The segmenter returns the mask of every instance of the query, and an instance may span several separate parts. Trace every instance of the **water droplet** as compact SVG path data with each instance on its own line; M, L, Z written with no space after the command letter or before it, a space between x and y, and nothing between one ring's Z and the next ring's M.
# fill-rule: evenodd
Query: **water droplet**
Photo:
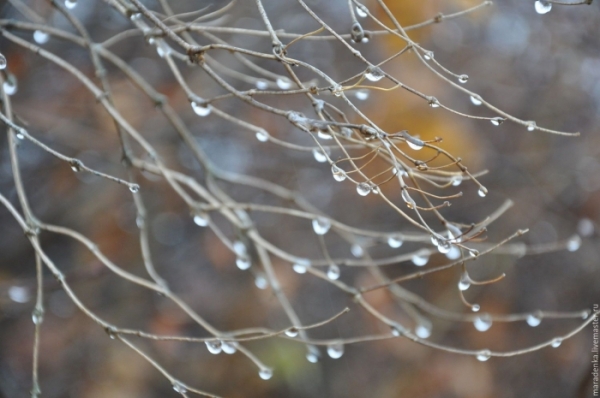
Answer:
M393 234L388 236L387 241L388 246L392 248L398 248L402 246L404 239L402 235L398 234Z
M405 202L409 208L414 208L415 204L415 202L409 194L407 189L403 189L401 194L402 198Z
M472 312L478 312L480 309L481 308L479 304L473 304L471 307Z
M341 135L348 138L351 137L353 132L351 128L346 127L342 127L340 130Z
M443 254L448 254L446 253L450 252L452 246L448 241L444 240L440 240L439 244L437 247L439 252Z
M475 318L474 322L474 326L478 331L483 332L487 331L492 325L492 320L489 314L482 314L482 315Z
M325 235L329 230L331 226L331 221L327 218L323 217L319 217L317 218L312 220L312 224L314 232L318 235Z
M257 89L262 90L266 90L269 86L267 81L259 79L260 80L256 80L255 85Z
M430 97L429 101L428 103L431 108L436 108L440 107L440 104L438 100L434 97Z
M250 268L251 264L251 263L250 259L246 256L241 256L236 258L236 266L241 270L246 270Z
M530 131L534 131L536 128L536 122L534 121L531 121L527 122L527 130Z
M0 53L0 70L4 70L5 69L7 65L7 61L4 55Z
M471 103L476 106L478 106L482 105L482 102L479 96L475 96L471 95L470 98Z
M209 352L212 354L216 355L220 353L221 353L222 350L221 341L212 340L210 341L206 341L205 343Z
M187 391L186 387L181 383L177 381L173 383L173 390L176 392L180 394L185 394Z
M265 142L269 140L269 135L267 131L264 130L260 130L256 132L256 136L257 140L261 142Z
M314 158L317 162L322 163L326 162L328 160L328 156L320 149L322 148L313 148L312 152Z
M4 91L6 95L10 96L14 95L17 91L17 85L16 78L12 75L8 75L7 80L4 81L3 86L3 91Z
M208 226L210 218L209 217L208 213L200 212L198 212L194 214L193 219L194 223L199 226L204 227Z
M268 380L272 378L273 372L271 369L266 368L259 370L259 374L260 378L264 380Z
M130 20L133 21L140 20L142 18L142 14L140 13L133 13L132 15L131 13Z
M330 90L331 90L332 94L337 97L340 97L343 91L343 89L341 85L335 84L337 85L332 86Z
M482 361L482 362L485 361L489 360L491 358L491 354L490 350L485 349L478 352L476 356L477 360Z
M49 39L49 34L45 32L39 30L35 30L33 35L34 41L39 44L45 44Z
M551 11L552 7L552 3L542 0L536 0L534 4L535 11L539 14L545 14Z
M421 150L424 146L424 141L412 136L406 132L402 132L402 136L405 138L406 142L411 149L416 150Z
M567 250L571 252L577 251L580 247L582 242L580 237L578 236L580 235L574 235L568 240L567 245Z
M488 194L488 189L484 187L482 185L478 191L478 195L483 198L484 197Z
M464 84L468 82L469 76L465 74L461 74L463 75L458 76L458 81L462 84Z
M368 90L364 89L360 89L355 92L355 95L358 100L362 100L363 101L368 99L369 95L370 94Z
M233 250L236 255L241 256L245 256L247 253L247 248L245 244L241 241L238 240L233 243Z
M423 56L425 60L430 60L434 58L434 53L432 51L429 51L425 52Z
M267 280L264 276L260 275L257 275L255 279L255 283L256 287L262 290L263 290L267 289L268 285L268 281Z
M71 9L75 8L77 4L77 0L65 0L64 4L67 9Z
M345 180L347 177L346 173L340 168L336 165L334 165L336 164L332 165L332 171L333 177L336 181L340 182Z
M365 196L371 193L372 188L370 184L363 182L364 183L359 183L356 188L358 194L362 196Z
M378 67L373 66L369 67L365 73L365 78L370 81L376 82L380 80L385 76L383 72L379 67Z
M532 327L536 327L539 325L540 325L542 319L541 315L537 314L529 314L527 317L526 321L528 325Z
M594 223L588 218L584 218L580 220L579 221L577 227L578 234L583 237L590 237L594 234L595 228Z
M137 184L130 184L129 187L130 192L135 193L139 192L140 188L141 187Z
M307 360L311 363L317 363L319 360L321 353L320 355L320 351L317 347L310 345L308 347L308 352L306 356Z
M335 264L331 264L328 269L327 272L327 277L331 280L335 280L339 279L341 272L339 266Z
M392 326L391 328L391 332L393 336L398 337L403 335L404 333L404 328L403 328L399 326Z
M328 131L318 130L317 132L317 136L321 139L325 140L329 140L333 139L333 137Z
M422 266L426 265L429 260L429 255L430 257L429 251L425 250L421 250L413 255L411 259L414 265L418 266Z
M500 126L505 120L504 118L500 117L497 117L490 119L490 122L495 126Z
M29 301L30 297L29 291L27 288L20 286L11 286L8 290L8 295L11 300L18 303L25 303Z
M432 328L430 323L428 322L426 323L422 323L417 325L415 329L415 333L419 338L426 339L430 337Z
M460 250L457 246L453 245L451 245L451 247L449 251L445 254L448 259L453 260L460 258L461 254Z
M466 291L471 286L471 282L469 277L467 273L463 273L459 281L458 286L459 290L464 291Z
M38 325L42 323L43 321L44 315L44 311L42 308L36 307L32 312L32 320L35 325Z
M368 15L366 7L362 5L358 6L356 6L356 15L362 18L366 18Z
M457 176L453 176L451 179L451 182L452 186L457 186L461 185L463 178L462 176L458 175Z
M563 339L559 337L552 339L551 345L554 349L555 348L559 347L562 343Z
M233 341L227 342L229 341L221 341L221 346L222 350L224 353L229 355L234 354L237 350L237 343Z
M285 77L280 77L276 79L276 83L278 87L282 90L287 90L291 88L292 84L291 80Z
M295 327L291 327L285 331L285 334L289 337L293 338L297 336L298 336L299 332Z
M344 347L343 343L339 342L335 342L330 344L327 346L327 353L331 358L336 359L341 358L344 353Z
M293 269L296 273L301 274L303 274L307 272L307 270L311 265L310 261L306 259L298 259L293 265Z
M191 104L193 110L197 115L201 117L205 117L209 115L211 112L211 106L209 105L204 104L199 104L195 102L192 101Z
M359 258L363 256L364 254L364 250L362 246L356 243L351 246L351 252L354 257Z

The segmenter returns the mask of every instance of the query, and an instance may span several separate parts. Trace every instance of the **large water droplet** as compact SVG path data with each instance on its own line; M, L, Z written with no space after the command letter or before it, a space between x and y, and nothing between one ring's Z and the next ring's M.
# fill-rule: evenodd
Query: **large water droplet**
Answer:
M344 353L344 347L343 343L339 342L335 342L330 344L327 346L327 352L330 357L334 359L337 359L341 357Z
M379 67L372 66L370 67L369 67L365 73L365 78L369 80L370 81L376 82L380 80L385 76L383 72Z
M447 254L451 250L452 246L448 241L444 240L440 240L439 244L437 247L439 252L443 254Z
M454 175L451 179L451 182L452 186L458 186L462 183L463 177L459 175L455 176Z
M369 91L365 89L360 89L355 92L355 95L357 99L363 101L368 99L369 95Z
M491 354L490 350L485 349L478 352L476 356L477 360L482 361L482 362L485 361L489 360L491 356Z
M285 77L278 77L276 81L277 86L282 90L287 90L291 88L292 84L291 80Z
M494 126L498 126L502 124L505 120L504 118L500 117L495 117L489 120Z
M191 104L193 110L197 115L201 117L205 117L209 115L211 112L211 106L209 105L203 105L192 101Z
M7 66L7 61L4 55L0 53L0 70L4 70Z
M359 183L356 188L358 194L362 196L365 196L372 192L372 187L370 184L363 182L364 183Z
M323 217L319 217L317 218L312 220L312 224L314 232L318 235L325 235L329 230L331 226L331 221L327 218Z
M463 75L458 76L458 81L462 84L464 84L468 82L469 76L465 74L461 74Z
M426 265L429 260L430 255L428 250L421 250L413 255L411 259L414 265L418 266L422 266Z
M261 142L265 142L269 140L269 135L267 131L264 130L260 130L256 132L256 136L257 140Z
M208 213L200 212L198 212L194 214L193 219L194 223L199 226L204 227L208 226L210 218L209 217Z
M298 259L293 265L293 269L296 273L303 274L307 272L307 270L311 265L310 261L306 259Z
M226 354L230 354L228 355L234 354L237 350L237 343L233 341L227 342L229 341L222 341L221 344L222 351Z
M42 308L36 307L32 312L32 322L36 325L42 324L44 316L44 311Z
M574 235L568 240L567 245L567 250L571 252L577 251L580 248L582 241L579 235Z
M471 286L471 282L469 277L468 274L464 273L463 273L459 281L458 286L459 290L464 291L466 291Z
M472 312L478 312L481 308L479 304L473 304L471 307Z
M77 5L77 0L65 0L64 4L67 9L72 9L76 7Z
M221 342L219 341L206 341L205 343L209 352L212 354L216 355L220 353L221 353L222 349Z
M260 80L256 80L255 85L257 89L262 90L266 90L269 86L267 81L259 79Z
M478 189L478 194L480 197L484 197L486 196L488 192L487 188L486 188L482 186L481 186L479 190Z
M527 317L526 321L528 325L532 327L536 327L539 325L540 325L542 318L539 314L529 314Z
M264 380L270 380L273 374L273 371L270 369L264 368L266 369L261 369L259 372L259 377Z
M327 273L327 277L331 280L335 280L339 279L341 271L340 270L339 266L335 264L331 264L328 268Z
M14 95L17 91L17 84L16 79L13 75L9 75L7 79L7 80L4 81L3 86L3 91L4 91L6 95L10 96Z
M327 155L320 149L322 148L315 148L312 150L313 156L314 158L317 162L322 163L326 162L328 159Z
M308 347L308 351L306 356L307 360L311 363L317 363L319 360L321 354L319 349L315 346L309 345Z
M179 382L177 381L173 383L173 390L178 393L181 394L185 394L187 391L186 387L182 384Z
M474 322L474 326L478 331L483 332L487 331L492 325L492 321L491 317L487 314L482 314L482 315L475 318Z
M428 103L431 108L436 108L440 107L440 104L436 97L431 97Z
M476 106L478 106L482 105L482 102L479 96L475 96L471 95L470 98L471 103Z
M247 248L245 244L241 241L238 240L233 243L233 249L234 253L238 256L246 256L247 254Z
M552 339L551 345L554 349L555 348L559 347L562 343L563 339L559 337Z
M357 5L359 6L356 6L356 15L362 18L366 18L368 15L367 10L366 12L366 7L362 5Z
M415 329L415 333L419 338L426 339L430 337L432 328L431 324L428 322L426 323L422 323L417 325Z
M246 270L250 268L251 264L251 263L250 259L246 256L241 256L236 258L236 266L241 270Z
M542 0L536 0L534 4L535 11L539 14L545 14L551 11L552 7L552 3Z
M289 337L293 338L298 336L299 332L295 327L291 327L285 331L285 334Z
M461 254L460 250L457 246L453 245L452 244L450 250L446 253L446 257L451 260L455 260L459 258L460 258Z
M332 165L332 171L333 177L336 181L340 182L345 180L347 177L346 173L340 168L336 165L334 165L336 164Z
M351 252L353 256L359 258L363 256L364 254L364 250L362 246L356 243L351 246Z
M398 248L402 246L404 239L402 235L398 234L393 234L388 236L387 241L388 246L392 248Z
M29 291L27 288L20 286L11 286L8 290L8 295L11 300L18 303L25 303L29 301L30 297Z
M38 44L45 44L49 39L49 34L43 31L37 30L35 30L33 35L34 41Z

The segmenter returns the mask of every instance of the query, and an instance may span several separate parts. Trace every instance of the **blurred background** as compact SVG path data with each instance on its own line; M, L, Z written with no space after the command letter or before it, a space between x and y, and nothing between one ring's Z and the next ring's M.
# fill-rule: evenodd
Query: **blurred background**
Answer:
M505 0L467 15L409 32L413 40L435 53L435 59L453 72L470 76L467 87L507 113L550 129L581 132L581 137L564 137L533 131L508 121L497 127L484 120L467 119L438 108L405 91L369 91L368 97L354 102L386 132L406 130L424 139L443 138L441 147L462 158L471 171L490 170L480 180L490 192L480 199L475 185L462 184L464 195L443 213L451 219L467 223L477 222L510 198L516 205L488 229L489 241L498 241L522 227L531 229L520 241L534 245L563 241L578 233L582 240L580 249L527 256L488 255L468 266L473 278L486 279L506 272L507 278L495 284L470 288L466 297L492 314L582 310L600 302L598 226L600 219L600 5L559 7L542 16L535 12L533 1ZM584 397L591 396L591 327L554 349L547 348L521 356L478 362L474 357L445 353L401 338L346 346L342 358L307 362L305 345L275 338L250 343L246 346L275 371L270 381L258 378L258 370L244 355L210 355L203 344L135 340L162 365L186 383L225 397L409 397L461 398ZM194 113L185 94L155 50L138 34L125 38L110 48L170 101L214 164L226 171L261 177L299 193L323 213L351 226L382 231L411 231L411 227L377 196L358 197L354 185L334 182L329 164L316 162L310 151L299 151L257 140L254 133L211 114L201 119ZM236 269L235 256L209 229L196 226L185 203L161 179L147 173L137 173L147 211L154 264L174 292L221 331L251 327L285 328L290 325L271 289L258 289L254 274ZM125 345L110 339L101 328L77 309L49 273L45 273L45 316L41 334L40 381L43 397L177 397L167 379ZM18 120L32 135L66 155L80 158L87 166L128 179L111 118L84 87L67 72L1 37L0 48L19 87L11 98ZM25 140L18 147L27 196L37 217L45 222L70 227L91 238L108 258L128 271L145 277L132 194L125 187L86 173L72 173L70 166ZM93 312L115 324L159 334L206 336L206 332L163 297L127 282L107 270L86 248L63 236L44 232L39 236L44 249L66 275L76 294ZM31 384L33 325L30 318L35 301L35 259L30 243L4 208L0 212L0 397L28 397ZM308 332L314 338L347 338L388 331L385 326L356 306L343 292L313 275L293 273L290 263L272 258L283 289L304 324L322 321L349 306L352 312L325 326ZM170 167L203 181L204 171L160 112L118 69L106 65L117 109L156 149ZM528 347L567 333L581 323L581 319L545 320L535 329L522 322L496 323L482 334L469 322L451 322L432 318L431 342L463 348L508 351ZM384 65L385 71L458 111L476 115L495 116L425 69L412 53ZM262 236L293 254L308 258L323 258L309 221L275 214L252 212L251 216ZM339 81L364 70L343 45L332 41L300 41L290 48L289 56L311 63ZM71 10L98 43L134 25L104 2L81 1ZM451 311L469 313L457 294L458 269L402 284L428 302ZM233 98L219 101L218 108L266 129L272 137L302 145L311 145L311 139L281 118L259 111ZM386 1L396 18L405 26L480 4L470 0ZM264 1L275 29L304 34L320 27L295 1ZM207 25L265 30L254 2L239 1L230 11ZM349 33L351 22L347 1L305 0L336 31ZM87 50L52 36L42 46L94 78ZM383 35L353 46L375 64L403 48L401 40ZM224 92L203 71L179 65L191 89L207 99ZM415 326L389 293L381 290L368 294L368 301L383 313L410 327ZM284 202L258 189L221 182L221 187L238 201L280 205ZM17 204L6 138L0 139L0 192ZM50 25L74 33L72 25L45 0L34 0L24 2ZM271 53L270 38L222 33L217 36L236 46ZM304 96L267 97L264 102L309 114L311 106ZM342 267L341 281L358 287L376 283L365 270ZM175 13L222 7L226 2L199 0L173 3ZM328 235L327 245L333 257L352 257L350 244ZM384 267L387 275L403 275L416 269L409 261ZM25 19L9 1L0 6L1 20ZM247 72L228 52L218 52L214 59L235 70ZM386 245L364 243L375 259L393 253ZM284 75L282 65L257 59L258 65ZM214 221L232 238L236 232L216 215ZM16 35L34 43L32 31L10 29ZM433 255L427 268L449 262L443 255ZM252 84L226 77L238 89L251 90ZM388 21L373 1L364 3L380 19ZM316 77L300 67L296 71L305 82ZM370 19L361 19L364 29L379 29ZM401 196L390 189L384 192L395 201ZM157 2L144 1L149 8L159 10ZM419 248L406 243L402 250Z

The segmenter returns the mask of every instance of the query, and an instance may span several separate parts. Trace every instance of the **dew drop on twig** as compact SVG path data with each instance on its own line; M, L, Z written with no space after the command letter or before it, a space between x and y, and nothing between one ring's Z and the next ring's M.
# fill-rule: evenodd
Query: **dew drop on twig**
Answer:
M344 347L343 343L339 342L335 342L330 344L327 346L327 352L330 357L334 359L338 359L343 356L344 352Z
M552 3L548 1L541 0L537 0L534 4L535 11L539 14L545 14L551 11L552 7Z
M489 360L491 356L491 352L489 350L485 349L478 352L476 356L477 360L482 361L482 362L485 361Z

